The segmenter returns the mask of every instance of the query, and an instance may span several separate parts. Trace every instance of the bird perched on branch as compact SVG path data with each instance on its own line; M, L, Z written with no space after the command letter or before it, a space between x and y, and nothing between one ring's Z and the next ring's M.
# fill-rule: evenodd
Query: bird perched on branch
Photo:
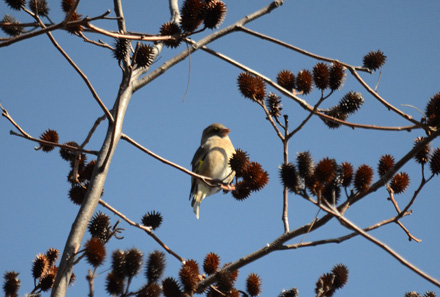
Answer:
M201 144L194 156L191 163L193 172L228 184L231 183L236 173L229 167L229 160L235 151L228 134L231 131L221 124L215 123L204 129L201 140ZM192 176L191 183L191 190L190 195L191 205L196 216L199 220L199 210L201 202L204 198L220 191L220 187L212 187L200 180Z

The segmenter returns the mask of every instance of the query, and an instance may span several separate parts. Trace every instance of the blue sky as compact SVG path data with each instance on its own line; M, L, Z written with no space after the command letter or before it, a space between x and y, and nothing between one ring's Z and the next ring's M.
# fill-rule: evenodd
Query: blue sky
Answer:
M147 212L155 209L163 214L164 222L156 233L167 245L183 257L201 262L208 252L217 252L224 263L234 261L262 247L282 234L282 190L278 170L283 158L281 144L259 106L241 96L236 83L240 70L204 52L198 51L157 79L133 95L122 131L152 151L187 168L199 143L202 130L212 122L220 122L231 129L230 137L235 147L247 151L251 159L260 163L270 176L269 186L242 202L235 201L230 194L217 194L203 201L197 221L188 200L190 177L144 154L124 141L120 142L107 179L103 199L136 222ZM248 27L314 53L360 66L363 56L370 51L382 50L387 57L378 89L379 94L394 106L418 119L422 116L412 105L423 111L429 98L439 91L440 50L440 2L427 0L421 4L409 1L287 1L282 7L252 23ZM33 258L51 247L62 249L78 208L66 198L69 187L66 177L70 169L56 151L48 154L33 150L35 144L8 134L13 126L4 118L0 121L1 183L0 223L2 227L0 272L17 270L22 280L21 296L31 291L33 282L30 271ZM83 82L45 35L1 48L0 68L2 72L0 102L27 133L37 138L45 129L57 129L61 142L72 140L82 143L94 121L103 114ZM313 296L317 278L338 263L344 263L350 271L348 284L335 296L368 296L373 291L376 296L403 296L408 290L423 293L429 290L439 293L437 288L406 268L375 245L360 237L341 243L274 253L241 269L237 287L243 290L246 277L251 272L259 273L263 281L263 296L277 296L282 289L297 287L301 296ZM357 166L367 164L376 169L380 155L391 154L398 160L411 149L415 138L424 134L420 131L389 132L346 128L330 130L316 117L290 141L289 158L292 162L297 152L310 151L316 161L328 157ZM414 214L403 219L403 223L422 243L409 242L405 233L395 223L371 232L421 269L439 279L438 267L439 223L437 216L439 185L437 177L423 189L412 209ZM289 69L296 73L302 69L311 69L317 61L243 33L235 33L214 42L208 46L273 79L281 69ZM92 46L61 30L53 35L89 78L105 104L112 107L119 86L121 71L109 50ZM323 107L333 106L349 90L361 92L365 99L365 106L348 120L357 123L388 126L405 126L409 123L386 109L371 96L351 77L347 76L344 88L324 102ZM169 20L168 0L151 2L132 0L123 4L128 30L157 34L160 25ZM359 226L366 227L396 215L385 189L380 189L352 207L345 215ZM141 231L122 223L126 229L123 241L111 240L107 251L136 247L146 254L161 247ZM289 218L292 230L313 220L317 208L297 196L289 197ZM270 3L262 0L226 1L228 12L222 28ZM407 204L420 181L420 168L412 160L402 169L410 175L411 183L407 192L396 197L401 206ZM350 233L333 219L328 225L307 236L305 241L333 238ZM294 102L283 97L283 112L289 115L290 126L295 129L308 114ZM68 292L68 296L85 296L88 288L84 279L89 267L82 262L75 269L78 281ZM114 7L111 0L91 3L81 2L77 11L84 15L94 16ZM87 147L99 151L107 126L103 122ZM153 69L186 48L185 44L176 49L164 49ZM104 295L103 286L109 263L97 270L101 275L96 281L96 296ZM11 11L3 1L0 5L0 15L12 14L23 23L31 21L28 16ZM177 277L180 264L169 255L166 275ZM52 21L61 21L62 15L59 3L50 3ZM317 90L302 98L312 105L317 102L320 94ZM377 83L378 72L361 76L372 86ZM110 21L99 21L96 25L115 30L117 26ZM144 279L139 275L132 288L140 287ZM210 32L204 32L193 37L196 41ZM99 206L115 222L117 217ZM289 243L298 243L302 238L296 238ZM436 139L432 145L438 147L440 142Z

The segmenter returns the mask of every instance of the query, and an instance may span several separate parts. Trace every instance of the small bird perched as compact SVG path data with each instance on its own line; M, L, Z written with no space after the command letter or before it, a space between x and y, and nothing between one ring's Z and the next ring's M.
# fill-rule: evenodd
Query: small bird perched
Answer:
M205 176L230 184L235 176L235 172L229 167L229 160L235 151L228 134L231 131L221 124L215 123L204 129L201 140L201 144L194 156L191 163L193 172ZM199 179L192 177L191 182L191 190L190 195L191 205L196 216L199 220L199 210L201 202L204 198L220 191L220 187L211 187Z

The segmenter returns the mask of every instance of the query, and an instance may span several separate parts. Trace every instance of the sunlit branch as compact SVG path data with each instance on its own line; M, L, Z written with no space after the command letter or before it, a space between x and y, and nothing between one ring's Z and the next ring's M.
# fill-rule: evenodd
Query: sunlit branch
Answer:
M123 214L114 208L104 201L105 200L100 199L99 204L108 209L125 221L130 225L138 228L144 231L151 237L170 254L180 261L181 263L185 263L185 259L180 256L165 244L155 235L151 229L151 227L144 226L131 220Z

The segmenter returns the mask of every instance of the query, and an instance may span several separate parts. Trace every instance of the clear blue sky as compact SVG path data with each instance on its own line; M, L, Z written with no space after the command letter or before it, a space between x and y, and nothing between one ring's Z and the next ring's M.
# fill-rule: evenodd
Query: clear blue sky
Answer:
M220 122L232 130L230 136L235 147L243 149L270 174L270 184L264 189L242 203L220 193L203 201L200 212L200 220L196 220L188 200L190 177L149 157L121 140L111 166L103 199L132 219L138 222L146 211L156 210L163 214L164 222L156 233L171 248L185 258L191 258L201 263L208 252L217 252L224 263L234 261L262 247L282 234L282 191L278 171L282 158L282 146L260 108L239 93L235 80L241 71L203 52L197 52L168 72L133 95L124 125L124 132L151 150L170 160L188 168L199 143L202 130L212 122ZM418 119L422 116L416 109L401 104L411 105L424 111L427 101L440 90L440 18L440 3L436 1L288 1L270 14L252 23L248 27L314 53L337 59L353 65L361 65L363 56L370 51L381 49L387 57L378 89L379 94L395 106ZM66 238L78 209L67 198L69 187L66 177L70 169L56 151L48 154L34 151L35 144L9 134L12 126L4 117L0 122L0 151L2 155L0 176L1 196L0 219L2 242L0 246L0 273L11 270L19 271L22 282L20 296L32 290L31 265L35 255L53 247L63 250ZM94 121L103 114L83 82L45 35L1 48L0 102L26 132L36 137L49 128L59 132L61 142L72 140L82 143ZM243 290L246 277L251 272L259 273L263 281L263 296L277 296L282 289L297 287L301 296L313 296L317 278L338 263L346 264L350 272L348 284L335 296L402 296L408 291L440 293L438 289L402 265L379 248L361 237L348 242L274 253L241 269L237 287ZM380 155L391 154L398 160L412 147L414 138L424 135L421 131L403 132L381 132L343 127L337 130L330 130L315 117L290 143L290 161L294 160L296 153L307 150L318 160L328 157L350 162L356 167L364 163L376 168ZM413 207L413 214L403 219L403 223L422 243L409 242L405 233L396 225L389 225L372 233L424 271L439 279L439 222L436 210L440 204L438 176L422 191ZM311 69L316 61L243 33L235 33L207 46L229 56L273 79L281 69L289 69L296 73L302 69ZM80 39L61 31L53 34L88 77L105 104L111 108L116 97L121 72L110 51L85 43ZM324 107L334 105L349 90L362 92L366 104L349 120L357 123L390 126L404 126L409 124L382 106L348 75L345 87L325 102ZM169 20L168 1L132 1L123 3L128 30L156 34L161 24ZM363 228L396 215L384 189L380 189L349 210L346 216ZM144 233L121 223L126 229L123 241L112 240L108 246L108 255L115 249L139 248L146 254L160 247ZM299 197L290 195L290 229L296 228L313 220L317 209ZM223 27L268 4L268 0L226 1L228 12ZM334 220L320 230L307 236L305 241L333 238L350 233ZM412 160L402 169L410 174L411 184L406 194L396 196L401 205L407 204L420 181L420 169ZM283 112L289 115L291 128L295 128L308 115L293 101L283 97ZM82 262L75 269L78 281L68 292L68 296L86 296L88 288L84 279L89 267ZM81 2L77 11L84 15L94 16L114 7L111 0L91 3ZM103 122L87 148L100 149L106 128ZM182 45L176 49L165 49L153 69L186 48ZM102 274L96 281L96 296L104 296L103 286L108 263L97 270ZM176 277L181 264L169 255L166 275ZM24 14L18 14L0 2L0 14L12 14L22 22L32 21ZM62 15L59 3L50 3L52 21L61 21ZM378 73L361 75L372 87L377 83ZM319 91L302 98L313 104L319 99ZM101 21L96 24L115 31L116 25L110 21ZM132 287L139 287L144 279L140 274ZM118 218L98 205L98 210L108 213L115 222ZM192 37L197 40L209 32ZM433 146L438 147L440 142L435 139Z

